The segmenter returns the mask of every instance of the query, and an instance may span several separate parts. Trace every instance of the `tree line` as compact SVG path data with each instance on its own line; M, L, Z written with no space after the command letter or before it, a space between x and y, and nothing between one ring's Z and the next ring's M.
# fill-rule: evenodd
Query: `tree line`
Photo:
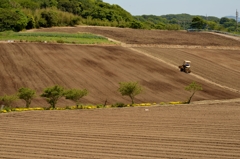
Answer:
M158 16L154 15L150 15L134 16L134 18L138 20L142 23L148 27L149 25L156 29L162 29L167 30L176 29L172 26L174 26L180 29L198 29L215 30L231 32L236 32L237 26L237 21L234 19L229 18L225 17L220 18L212 16L197 16L186 14L170 14L166 15Z
M111 26L122 27L130 27L134 19L131 14L126 11L118 5L111 5L100 0L1 0L0 7L0 31L10 30L19 31L24 29L28 29L44 27L61 26L72 26L80 24L95 25Z
M47 103L49 103L51 109L56 109L56 107L58 100L62 97L66 97L64 98L72 101L75 102L77 109L80 104L81 104L81 100L83 97L88 95L89 91L86 89L64 89L64 87L57 85L54 86L45 88L43 92L40 96L46 99ZM23 87L17 90L19 91L14 95L8 95L0 96L0 103L8 108L11 108L14 101L18 100L16 99L21 99L25 101L25 107L28 108L30 107L32 101L36 96L36 91L30 88L26 87ZM143 89L143 87L137 82L120 82L119 85L118 91L120 92L122 96L128 96L131 100L131 105L135 104L134 103L135 97L141 93L142 93ZM197 91L201 91L202 90L202 86L201 85L196 83L197 82L192 82L192 83L185 87L185 90L191 92L191 96L189 98L185 103L189 105L192 99L192 98ZM116 103L117 107L122 107L126 106L126 104L120 103ZM105 106L107 101L106 99L105 104Z
M236 20L224 17L219 19L219 18L211 16L207 17L201 16L194 16L187 14L172 14L159 16L151 15L132 16L131 14L118 5L113 4L113 5L106 3L101 0L1 0L0 7L0 31L4 31L8 30L19 31L26 29L30 29L43 27L64 26L72 26L84 24L87 25L120 27L125 28L125 27L137 29L152 29L169 30L196 29L208 29L226 31L232 32L236 30Z

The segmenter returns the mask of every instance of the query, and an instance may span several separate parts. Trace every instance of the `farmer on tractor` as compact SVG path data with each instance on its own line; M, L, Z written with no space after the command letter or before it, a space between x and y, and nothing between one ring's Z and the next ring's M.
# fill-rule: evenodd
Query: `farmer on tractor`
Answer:
M190 73L191 72L190 67L190 65L191 61L189 61L185 60L183 63L183 65L179 66L179 68L181 72Z

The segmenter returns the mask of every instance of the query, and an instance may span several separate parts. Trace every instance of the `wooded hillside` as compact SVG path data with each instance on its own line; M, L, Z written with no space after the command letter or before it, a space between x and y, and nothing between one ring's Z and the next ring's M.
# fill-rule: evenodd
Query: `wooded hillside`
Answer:
M149 29L172 30L180 30L192 28L199 29L205 29L227 31L233 32L236 31L236 20L224 17L220 19L216 17L195 16L187 14L171 14L159 16L153 15L149 15L133 16L117 4L112 5L101 0L1 0L0 7L0 31L4 31L8 30L19 31L26 29L57 26L71 26L84 24L85 25L105 26L120 27L124 28L126 27L138 29Z
M1 31L8 30L21 31L19 30L27 29L43 27L62 26L71 26L79 24L98 25L105 25L110 26L125 27L130 26L130 24L134 19L132 15L118 5L111 5L100 0L10 0L1 0L0 9L0 25Z

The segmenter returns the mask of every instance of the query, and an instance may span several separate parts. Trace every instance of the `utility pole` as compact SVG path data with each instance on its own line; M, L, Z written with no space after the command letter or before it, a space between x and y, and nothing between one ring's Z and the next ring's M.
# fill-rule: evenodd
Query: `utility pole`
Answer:
M208 18L208 17L206 13L206 20L208 24ZM208 30L208 25L207 23L206 26L206 30Z
M238 15L238 10L236 10L236 32L238 32L238 19L239 13Z

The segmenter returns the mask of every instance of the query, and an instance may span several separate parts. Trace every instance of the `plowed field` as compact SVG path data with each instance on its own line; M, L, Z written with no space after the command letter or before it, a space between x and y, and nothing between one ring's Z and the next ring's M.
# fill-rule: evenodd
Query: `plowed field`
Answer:
M162 62L152 58L146 58L146 56L120 46L97 46L46 44L28 43L17 43L5 44L0 44L1 54L1 65L0 69L1 73L1 94L14 94L20 87L28 87L37 90L38 97L33 101L32 105L42 105L47 106L45 99L39 97L45 88L58 84L66 88L77 88L81 89L85 88L89 91L89 95L83 98L82 102L86 104L103 104L107 98L109 104L113 104L116 102L130 103L130 99L122 96L117 90L119 86L119 82L132 81L138 81L144 88L144 93L136 97L136 102L156 102L156 103L172 101L186 101L190 94L184 90L184 87L194 81L196 81L203 85L204 91L197 93L193 100L225 99L238 98L239 94L229 91L205 82L193 76L179 72L177 68L172 68ZM58 104L58 106L66 106L66 104L75 104L63 99ZM221 77L221 69L216 69L216 76L219 72L219 77ZM229 84L233 87L236 82ZM215 67L214 63L210 63L212 67Z
M217 35L208 33L195 33L191 32L191 33L183 31L172 31L150 30L145 30L131 29L123 28L101 27L74 27L72 28L47 28L38 30L34 30L34 31L39 32L65 32L69 33L88 32L101 35L110 38L120 41L127 44L138 44L142 45L143 44L150 45L154 44L167 45L185 45L190 46L188 45L207 46L222 46L239 47L240 43L240 41L239 41L222 36Z
M69 111L51 111L29 112L5 114L0 115L1 126L0 133L0 157L3 159L39 159L43 158L48 159L75 159L79 158L84 159L178 159L240 159L240 127L239 122L240 118L240 104L234 103L230 104L197 105L166 107L150 107L148 112L144 110L147 108L129 108Z
M136 96L136 103L147 102L155 103L174 101L185 101L191 94L183 89L194 80L202 85L203 91L197 92L193 98L193 104L189 105L142 107L111 109L82 110L66 111L39 111L16 113L0 114L0 158L7 159L73 159L77 158L88 159L236 159L240 158L240 101L239 97L240 57L239 41L213 34L158 31L149 31L125 29L94 27L78 27L74 28L52 28L35 31L75 32L90 32L102 35L126 43L121 46L48 44L40 43L0 43L0 95L16 93L19 88L24 86L37 90L38 96L32 102L31 106L48 106L47 102L39 96L45 88L57 84L67 88L85 88L89 91L89 95L83 98L82 103L87 104L103 104L106 99L110 105L119 102L130 103L130 98L122 97L118 91L119 82L132 81L138 81L144 88L143 94ZM193 61L191 66L193 73L189 74L179 72L178 67L185 59ZM62 98L57 104L57 107L75 104ZM14 106L24 106L23 101L17 101Z
M239 79L240 75L240 50L228 50L196 49L166 49L154 47L139 47L135 49L148 54L156 58L160 58L170 65L170 63L173 67L181 64L184 58L185 59L192 61L191 68L192 66L193 73L213 82L215 82L221 85L234 89L239 92L240 88L240 83Z

